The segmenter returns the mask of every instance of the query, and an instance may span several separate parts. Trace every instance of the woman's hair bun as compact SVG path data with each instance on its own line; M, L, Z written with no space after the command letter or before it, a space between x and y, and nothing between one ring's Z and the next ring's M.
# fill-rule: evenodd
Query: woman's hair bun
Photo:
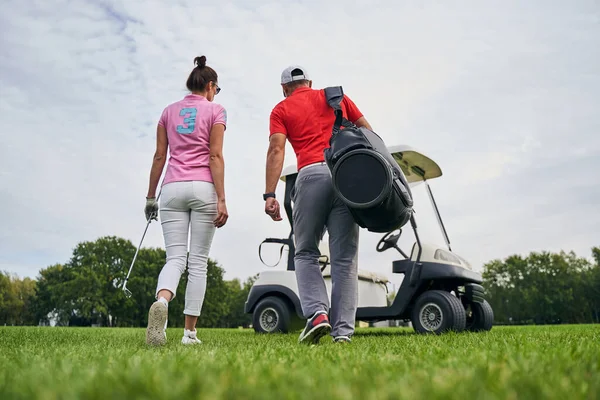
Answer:
M194 63L200 68L202 68L206 66L206 56L202 55L204 56L197 57L194 59Z

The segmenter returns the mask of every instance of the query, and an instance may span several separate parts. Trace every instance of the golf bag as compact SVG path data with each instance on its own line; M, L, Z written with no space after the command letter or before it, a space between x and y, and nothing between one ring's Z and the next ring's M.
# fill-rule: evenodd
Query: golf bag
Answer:
M325 161L331 172L334 191L347 206L357 224L371 232L389 232L402 227L409 221L413 211L413 203L412 194L404 174L380 137L366 127L358 127L344 118L340 104L344 96L342 86L325 88L325 93L328 103L333 109L336 117L328 148L324 152Z

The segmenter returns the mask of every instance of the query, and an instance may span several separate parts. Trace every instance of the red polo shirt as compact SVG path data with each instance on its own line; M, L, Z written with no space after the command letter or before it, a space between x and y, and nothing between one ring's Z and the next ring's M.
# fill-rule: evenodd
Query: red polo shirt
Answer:
M307 87L302 87L297 89L289 96L277 104L273 109L270 116L270 135L277 133L285 134L296 154L298 170L309 164L317 162L324 161L324 150L329 147L329 142L335 119L334 111L327 103L323 89L318 90ZM340 104L345 118L354 123L363 115L357 107L345 94Z

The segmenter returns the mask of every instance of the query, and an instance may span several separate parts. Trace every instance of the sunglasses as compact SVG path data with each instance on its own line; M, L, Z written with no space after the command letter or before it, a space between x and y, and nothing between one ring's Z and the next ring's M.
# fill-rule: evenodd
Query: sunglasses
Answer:
M214 83L216 87L216 94L219 94L221 90L221 88L217 85L219 84Z

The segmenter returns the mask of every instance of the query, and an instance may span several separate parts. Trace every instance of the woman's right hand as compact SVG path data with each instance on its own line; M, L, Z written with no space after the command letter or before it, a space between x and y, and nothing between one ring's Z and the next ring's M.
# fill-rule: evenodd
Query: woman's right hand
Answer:
M215 220L214 221L215 226L218 228L224 226L227 221L228 217L228 213L226 203L224 199L223 200L219 199L217 203L217 216Z

